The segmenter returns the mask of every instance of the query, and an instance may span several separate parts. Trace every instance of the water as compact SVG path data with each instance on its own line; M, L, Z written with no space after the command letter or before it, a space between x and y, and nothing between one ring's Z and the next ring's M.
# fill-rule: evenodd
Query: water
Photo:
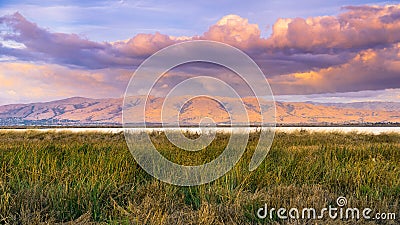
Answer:
M346 132L344 133L353 132L365 133L376 134L387 133L391 132L400 133L400 127L277 127L275 131L282 132L292 132L302 130L313 132ZM7 132L20 132L33 131L50 132L48 131L57 132L67 131L72 132L93 132L116 133L123 132L124 128L44 128L42 129L0 129L0 131ZM219 132L231 132L231 130L244 129L250 129L250 131L255 131L260 128L253 127L249 128L235 128L219 127L215 129ZM149 130L150 131L154 130L161 131L167 129L178 129L176 128L131 128L132 130L137 131ZM200 132L200 128L181 128L185 131Z

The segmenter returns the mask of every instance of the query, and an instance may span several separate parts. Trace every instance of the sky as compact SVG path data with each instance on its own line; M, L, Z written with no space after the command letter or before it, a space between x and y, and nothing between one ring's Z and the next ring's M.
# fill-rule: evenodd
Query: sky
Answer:
M173 44L193 40L210 40L224 42L242 50L254 60L265 74L277 99L287 101L348 102L361 101L400 101L400 1L350 1L346 0L328 1L309 0L296 2L279 0L257 1L214 0L192 1L175 0L169 1L131 1L127 0L111 1L8 1L0 0L0 104L8 104L47 101L76 96L95 98L109 98L122 97L131 76L143 61L158 50ZM206 74L231 80L232 72L217 68L211 72L209 67L202 65L194 65L172 71L158 83L158 87L172 87L186 78Z

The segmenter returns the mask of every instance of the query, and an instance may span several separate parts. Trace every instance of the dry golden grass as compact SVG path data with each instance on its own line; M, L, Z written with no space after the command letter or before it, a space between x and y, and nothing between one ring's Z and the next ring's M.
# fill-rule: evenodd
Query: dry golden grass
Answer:
M271 220L256 218L256 210L266 204L272 207L309 207L322 208L335 203L337 197L346 196L350 205L356 207L370 207L376 211L397 213L396 221L379 221L380 224L393 224L400 223L400 150L399 146L400 134L371 135L367 134L317 133L300 132L290 133L277 133L273 146L264 162L253 172L248 172L248 165L257 141L256 134L250 138L248 149L238 164L226 175L209 184L193 187L179 187L163 183L151 177L137 165L128 150L122 134L80 133L0 132L0 224L96 224L100 223L117 224L305 224L372 224L376 221L354 220L302 220L294 221L275 218ZM176 161L184 161L186 156L175 153L177 149L168 144L164 134L153 134L153 140L158 146L163 147L162 153ZM221 152L222 145L213 143L207 151L200 151L198 157L200 161L208 160ZM215 143L224 143L229 136L220 134Z

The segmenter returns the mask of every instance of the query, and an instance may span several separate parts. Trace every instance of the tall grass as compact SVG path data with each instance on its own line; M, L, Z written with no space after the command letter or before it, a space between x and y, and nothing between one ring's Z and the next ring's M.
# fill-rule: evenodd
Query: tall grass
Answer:
M237 165L224 176L209 184L193 187L179 187L163 183L151 177L136 164L126 145L123 134L48 132L0 132L0 224L80 223L143 224L251 224L284 223L292 224L323 223L374 223L374 221L330 221L326 218L320 221L298 220L300 221L260 219L256 217L256 210L265 204L274 207L309 207L322 208L335 203L337 196L346 196L351 207L369 207L376 211L397 213L397 220L392 223L400 223L400 134L387 134L375 135L355 133L311 133L305 132L277 133L272 148L263 163L255 171L249 172L248 165L257 142L257 134L251 134L248 149ZM206 149L191 155L172 146L163 133L152 133L152 139L155 145L163 149L161 153L168 158L179 163L199 164L210 161L223 151L229 136L224 134L219 134L216 140Z

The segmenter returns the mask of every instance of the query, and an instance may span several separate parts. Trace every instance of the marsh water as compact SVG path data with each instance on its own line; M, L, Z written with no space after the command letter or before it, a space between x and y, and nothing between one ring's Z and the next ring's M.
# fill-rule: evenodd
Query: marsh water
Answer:
M274 129L278 132L293 132L298 131L321 132L342 132L346 133L350 132L367 133L377 134L386 133L400 133L400 127L277 127ZM7 132L7 131L12 132L40 131L43 132L61 132L65 131L74 132L93 132L116 133L123 132L125 128L36 128L34 129L0 129L0 131ZM137 131L141 131L145 130L150 131L162 131L166 129L180 129L184 131L195 132L200 132L201 128L191 127L189 128L129 128L130 130ZM246 129L251 131L250 132L260 129L256 127L244 128L216 127L218 128L206 128L209 129L216 129L217 132L228 132Z

